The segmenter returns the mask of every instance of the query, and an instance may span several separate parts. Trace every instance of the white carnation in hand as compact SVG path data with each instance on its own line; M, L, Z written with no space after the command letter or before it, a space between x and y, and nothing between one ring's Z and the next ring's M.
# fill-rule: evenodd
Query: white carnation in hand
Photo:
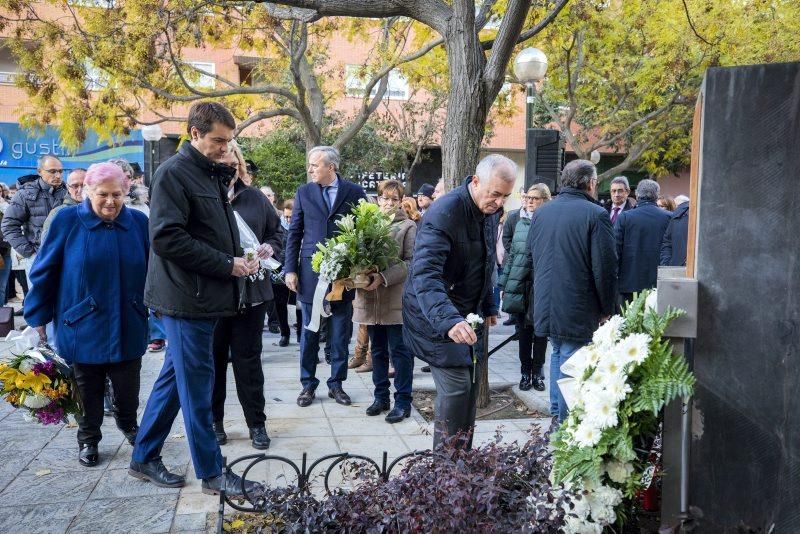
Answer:
M469 313L465 319L468 324L474 329L475 329L484 322L482 317L474 313Z
M620 332L624 324L624 319L618 315L614 315L607 321L597 329L593 335L593 344L603 347L609 347L614 345L620 338Z
M649 335L641 333L636 333L628 336L620 341L615 350L616 354L625 365L633 361L635 365L641 364L649 355L649 346L651 339Z

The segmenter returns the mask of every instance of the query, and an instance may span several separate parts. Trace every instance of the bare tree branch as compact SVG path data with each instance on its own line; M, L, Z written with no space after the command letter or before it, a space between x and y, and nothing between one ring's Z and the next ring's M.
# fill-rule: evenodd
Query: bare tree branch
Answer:
M506 69L518 37L525 21L526 15L530 6L530 0L509 0L500 28L492 48L492 53L484 69L484 82L487 86L486 98L488 106L494 101L505 78Z
M520 33L516 41L517 44L524 42L538 35L545 27L551 23L569 2L569 0L558 0L556 4L550 12L532 28ZM486 50L493 48L495 39L490 39L482 42L483 49Z
M248 127L258 122L263 120L280 116L288 116L300 121L301 119L300 115L296 109L288 108L277 108L279 109L266 110L255 113L243 121L239 123L234 131L234 136L237 137Z

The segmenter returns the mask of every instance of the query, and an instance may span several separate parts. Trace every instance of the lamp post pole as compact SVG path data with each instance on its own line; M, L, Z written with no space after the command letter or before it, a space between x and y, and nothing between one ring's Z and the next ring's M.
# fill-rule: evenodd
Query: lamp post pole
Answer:
M527 82L526 85L526 129L530 129L534 127L533 120L535 97L535 88L533 82Z
M141 128L141 133L145 143L146 175L146 185L149 187L154 173L157 166L156 162L158 158L157 150L159 140L164 136L161 127L157 124L146 125Z

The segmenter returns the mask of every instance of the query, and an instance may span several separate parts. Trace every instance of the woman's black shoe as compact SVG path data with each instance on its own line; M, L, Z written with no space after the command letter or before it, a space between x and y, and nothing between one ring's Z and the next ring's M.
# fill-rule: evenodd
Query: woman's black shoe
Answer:
M130 445L134 446L139 428L137 425L132 428L127 430L120 429L123 434Z
M79 463L86 467L91 467L96 466L99 460L98 447L96 444L80 444L79 457Z
M265 450L269 448L271 441L264 426L256 427L249 428L249 435L252 442L253 448L261 450Z
M532 380L530 375L522 375L519 385L520 390L525 391L526 391L530 390L533 386Z
M283 347L285 347L289 345L289 337L287 336L281 336L281 337L278 343L278 346Z
M406 418L410 417L410 407L406 408L402 408L395 405L395 407L389 412L385 418L385 422L392 424L399 422Z
M543 376L539 374L533 376L533 388L537 391L544 391L545 389L545 385Z
M225 432L222 421L217 421L212 423L214 433L217 441L219 445L223 445L227 443L227 435Z
M376 399L366 410L366 415L371 416L376 416L380 414L385 411L390 411L390 402Z

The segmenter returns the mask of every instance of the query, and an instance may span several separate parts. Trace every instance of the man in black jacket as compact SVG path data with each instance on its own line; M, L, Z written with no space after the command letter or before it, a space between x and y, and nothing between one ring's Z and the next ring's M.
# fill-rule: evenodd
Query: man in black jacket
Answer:
M476 406L475 367L472 347L477 341L477 335L465 318L470 314L483 315L485 328L495 324L497 312L492 293L492 281L496 260L496 243L498 216L515 183L517 168L513 161L503 156L493 154L486 157L478 164L475 175L467 178L462 186L438 199L428 210L417 235L414 254L403 296L404 341L412 353L429 364L436 387L434 447L438 446L445 436L465 432L465 447L471 447Z
M213 431L211 405L214 380L214 361L211 349L213 331L218 318L235 314L239 306L241 278L258 271L258 259L246 260L240 247L238 227L226 192L236 170L220 162L225 156L235 128L234 118L224 106L209 101L193 104L189 114L187 128L191 141L183 144L178 153L159 167L152 181L149 225L151 246L144 300L147 307L161 314L169 342L162 370L154 385L144 413L128 473L162 487L182 487L185 477L167 472L160 458L161 449L178 411L182 410L189 445L196 475L202 482L202 493L217 494L224 488L228 495L242 495L242 484L240 477L223 473L222 456ZM254 484L247 482L249 488L254 489Z
M678 205L672 215L664 235L661 246L659 266L686 266L688 234L689 204L688 199Z
M566 418L568 411L556 381L562 377L560 366L580 348L589 343L601 320L614 313L617 291L617 263L612 226L608 214L595 200L597 178L595 166L587 160L574 160L566 165L562 172L562 187L557 197L534 212L528 238L533 260L534 284L533 291L535 335L548 336L552 347L550 367L550 387L551 415L558 416L561 422Z

